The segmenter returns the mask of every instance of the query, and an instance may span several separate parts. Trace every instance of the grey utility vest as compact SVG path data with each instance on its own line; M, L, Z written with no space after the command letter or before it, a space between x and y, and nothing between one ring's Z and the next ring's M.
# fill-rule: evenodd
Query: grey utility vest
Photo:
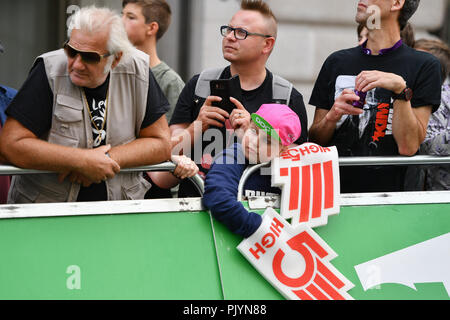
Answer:
M111 71L109 87L106 143L115 146L127 144L137 139L139 134L146 110L149 81L149 56L135 49L127 61L123 61ZM49 83L54 95L52 126L47 136L41 138L51 143L69 147L89 149L93 148L92 130L88 108L83 101L81 89L72 84L67 69L67 57L62 49L57 51L47 53L39 57L43 59ZM8 203L19 203L76 202L81 185L65 180L62 184L58 182L58 174L41 174L37 175L14 176L8 198ZM112 179L106 181L108 200L126 200L143 199L145 194L152 185L142 177L142 173L119 173Z

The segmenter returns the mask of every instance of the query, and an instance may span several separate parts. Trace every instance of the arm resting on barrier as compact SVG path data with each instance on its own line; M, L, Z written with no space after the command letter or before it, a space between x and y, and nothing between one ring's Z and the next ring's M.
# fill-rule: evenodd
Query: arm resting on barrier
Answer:
M113 147L110 153L112 159L116 160L119 165L123 168L131 168L144 165L148 165L160 163L170 159L170 132L165 115L164 115L158 120L148 127L141 130L138 138L135 140L125 145Z
M181 180L194 177L199 171L199 169L193 160L187 157L183 155L183 156L172 155L171 160L176 166L173 172L164 172L160 171L156 172L147 172L152 181L159 187L165 189L169 189L174 187L179 184Z
M105 146L92 150L73 148L49 143L40 139L33 133L16 120L10 117L6 122L0 137L0 152L8 161L17 166L26 169L32 169L56 172L61 174L74 171L84 176L91 181L98 182L105 178L114 177L120 170L119 165L105 154L110 150L110 146Z
M240 179L246 167L246 164L240 164L236 160L236 148L228 149L217 159L222 159L221 163L215 162L208 173L205 184L205 193L203 199L203 203L211 212L216 219L221 222L231 231L246 238L252 235L259 227L262 221L261 216L256 213L247 211L244 207L241 202L237 201L237 194Z

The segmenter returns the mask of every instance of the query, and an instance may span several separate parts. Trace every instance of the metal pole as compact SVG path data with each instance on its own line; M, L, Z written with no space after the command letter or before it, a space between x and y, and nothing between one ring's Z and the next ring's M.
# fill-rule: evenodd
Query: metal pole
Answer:
M390 157L343 157L339 158L339 165L343 167L346 166L373 166L396 165L431 165L446 164L450 164L450 157L423 156L405 157L395 156Z
M134 168L124 169L121 170L122 173L141 172L169 171L172 172L176 169L176 165L170 162L166 162L159 164L150 166L146 166ZM0 165L0 176L5 175L19 175L42 174L51 174L55 172L26 169L21 169L13 166L5 165ZM204 182L202 178L198 175L188 179L192 181L199 192L202 196L204 193Z

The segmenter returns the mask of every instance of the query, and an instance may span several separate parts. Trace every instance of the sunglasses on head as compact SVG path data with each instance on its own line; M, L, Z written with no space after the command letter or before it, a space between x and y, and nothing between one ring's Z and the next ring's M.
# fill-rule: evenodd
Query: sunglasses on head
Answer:
M109 53L101 55L99 53L95 52L86 52L80 51L72 47L69 43L69 41L67 41L63 46L65 52L68 57L73 59L74 58L79 54L83 62L87 63L88 64L95 64L99 63L102 59L106 58L112 55L113 54Z

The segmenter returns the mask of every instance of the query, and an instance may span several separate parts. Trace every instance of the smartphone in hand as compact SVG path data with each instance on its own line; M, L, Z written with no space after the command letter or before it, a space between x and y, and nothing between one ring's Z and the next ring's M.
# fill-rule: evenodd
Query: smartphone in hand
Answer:
M230 96L242 102L241 95L240 79L238 75L237 75L229 79L210 80L210 86L211 96L217 96L222 98L222 101L218 102L213 102L212 105L220 108L226 111L230 114L236 107L230 100Z

